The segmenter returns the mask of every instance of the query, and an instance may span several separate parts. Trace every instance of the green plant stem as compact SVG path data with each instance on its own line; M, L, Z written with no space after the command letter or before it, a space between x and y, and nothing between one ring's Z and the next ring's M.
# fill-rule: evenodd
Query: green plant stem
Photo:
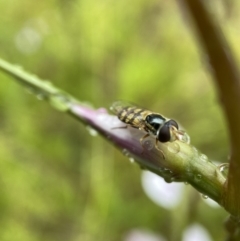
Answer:
M133 158L140 167L147 169L163 177L166 182L188 182L200 192L206 195L222 205L223 204L222 195L226 178L216 165L211 162L206 156L202 154L193 146L185 142L177 140L173 142L163 143L159 143L159 148L164 152L165 159L159 150L155 148L153 144L151 148L145 148L143 152L143 147L139 140L144 134L139 130L130 127L128 128L114 129L114 127L123 125L115 115L109 115L105 109L94 110L84 105L63 91L55 87L50 83L39 79L35 76L29 74L2 60L0 62L0 69L14 77L17 81L25 86L30 87L33 94L40 95L54 107L63 112L65 112L83 121L96 130L109 140L113 144L121 150L129 157ZM155 138L151 137L147 140L155 144Z
M0 60L0 70L11 76L19 83L25 87L27 91L37 96L39 99L48 101L54 108L59 110L62 111L69 111L70 109L70 104L73 103L77 103L78 101L67 93L59 89L52 85L52 83L48 81L44 81L40 79L36 76L28 73L18 66L15 66L1 59Z
M236 63L227 43L223 35L214 21L212 16L207 11L203 1L199 0L182 0L188 8L195 23L197 32L203 46L208 56L210 65L211 65L215 83L218 91L219 99L222 105L226 118L229 131L231 151L230 163L228 176L223 195L223 199L224 205L229 212L235 213L237 217L240 217L240 188L239 184L240 172L240 124L240 81L239 72Z

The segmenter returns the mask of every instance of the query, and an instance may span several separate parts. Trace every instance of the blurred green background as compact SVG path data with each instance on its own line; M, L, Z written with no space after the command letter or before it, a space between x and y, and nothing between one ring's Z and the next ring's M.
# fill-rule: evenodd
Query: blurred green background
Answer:
M191 143L213 160L226 163L228 152L228 141L224 118L211 80L206 57L199 47L186 15L177 2L158 0L123 1L105 0L45 0L39 1L21 0L0 1L0 48L1 58L24 67L28 71L50 81L82 101L86 101L97 107L109 107L113 101L120 99L131 101L147 108L178 120L186 129L191 138ZM185 227L194 222L199 223L206 228L213 240L223 240L224 231L223 222L227 213L220 208L214 209L207 205L193 188L187 184L183 201L174 210L168 210L153 203L144 193L141 182L141 171L137 165L130 165L128 160L108 142L99 136L92 137L83 125L65 114L55 111L47 104L38 100L6 75L0 74L0 241L39 241L66 240L70 241L117 240L127 240L127 235L133 230L147 230L168 240L179 240ZM240 51L239 11L240 3L232 0L232 6L225 1L213 1L209 7L213 12L213 17L220 23L238 59ZM177 215L181 209L181 216Z

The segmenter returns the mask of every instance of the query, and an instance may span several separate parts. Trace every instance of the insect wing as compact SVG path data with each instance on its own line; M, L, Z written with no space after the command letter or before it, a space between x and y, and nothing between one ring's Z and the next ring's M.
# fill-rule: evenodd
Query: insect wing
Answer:
M117 115L122 111L128 107L133 106L133 105L128 103L128 102L121 101L117 101L115 102L111 105L110 110Z

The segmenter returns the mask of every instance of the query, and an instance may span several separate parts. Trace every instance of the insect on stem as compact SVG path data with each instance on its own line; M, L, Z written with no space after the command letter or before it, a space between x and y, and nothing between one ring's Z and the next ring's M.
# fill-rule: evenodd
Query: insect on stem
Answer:
M149 110L132 105L126 102L119 101L112 104L111 109L118 117L123 123L127 124L126 128L128 125L139 130L143 130L147 133L139 140L144 150L143 140L149 136L154 136L156 139L155 148L162 153L164 160L165 158L163 151L158 147L157 143L159 142L163 143L170 142L177 140L183 141L182 135L183 137L186 132L179 130L179 126L175 120L166 118L158 113L153 112Z

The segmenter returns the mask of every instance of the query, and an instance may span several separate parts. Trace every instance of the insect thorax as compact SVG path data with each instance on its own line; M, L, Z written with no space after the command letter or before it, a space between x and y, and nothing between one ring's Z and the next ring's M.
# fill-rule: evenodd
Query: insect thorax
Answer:
M152 134L156 135L161 128L164 124L166 121L166 119L162 116L158 114L150 114L146 116L145 121L147 127Z

